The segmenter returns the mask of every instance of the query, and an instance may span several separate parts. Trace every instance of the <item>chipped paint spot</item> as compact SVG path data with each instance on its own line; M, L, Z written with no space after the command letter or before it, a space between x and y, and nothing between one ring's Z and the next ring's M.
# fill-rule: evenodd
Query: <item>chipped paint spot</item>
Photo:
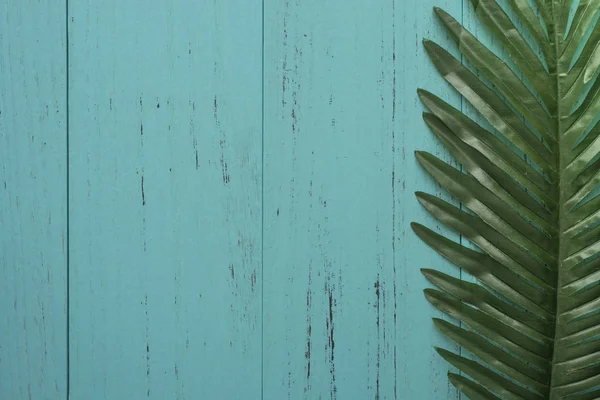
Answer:
M146 204L145 196L144 183L144 177L142 174L141 179L141 191L142 205L145 206Z
M328 298L328 315L326 318L326 322L328 345L329 350L330 378L330 391L331 399L337 399L336 367L335 360L335 333L334 310L336 302L333 297L333 288L326 284L326 291Z
M375 399L378 400L380 399L380 387L381 365L381 342L380 338L381 326L380 327L381 312L380 308L381 302L381 292L380 290L381 286L378 273L377 279L374 285L375 292L376 296L376 302L375 306L376 310L376 317L377 339L377 349L376 372L376 388Z
M149 326L148 303L148 297L146 294L144 298L145 316L145 328L146 350L146 371L147 385L147 389L146 393L147 397L150 397L150 375L151 371L150 366L150 356L149 333Z
M307 331L307 341L305 354L306 362L306 374L307 382L303 392L307 392L311 387L310 383L311 373L311 362L312 340L312 316L311 318L312 300L311 277L309 272L309 283L306 296L307 316L306 315Z
M253 270L253 271L250 278L251 286L251 291L254 292L257 281L257 274L256 270Z
M220 140L221 155L220 162L222 171L222 175L223 183L225 184L229 184L230 182L230 176L228 170L228 165L226 160L225 162L224 151L225 140Z
M218 108L219 106L216 94L213 99L213 117L215 121L216 126L219 127L221 126L218 114Z

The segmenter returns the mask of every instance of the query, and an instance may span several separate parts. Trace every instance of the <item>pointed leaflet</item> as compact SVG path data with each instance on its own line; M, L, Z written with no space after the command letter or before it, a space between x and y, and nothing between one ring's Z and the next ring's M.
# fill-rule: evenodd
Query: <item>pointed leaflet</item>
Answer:
M449 373L448 376L449 379L452 384L463 393L468 396L469 399L476 400L500 400L499 398L487 390L482 386L468 379L456 374Z

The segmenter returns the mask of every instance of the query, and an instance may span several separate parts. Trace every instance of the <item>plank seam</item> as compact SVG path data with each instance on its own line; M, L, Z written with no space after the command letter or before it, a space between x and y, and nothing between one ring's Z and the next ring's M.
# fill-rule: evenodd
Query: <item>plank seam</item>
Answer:
M66 227L65 231L66 237L66 399L69 400L70 396L70 229L70 167L69 169L70 160L69 155L70 151L69 132L70 124L69 126L70 116L69 112L70 106L69 89L69 63L70 59L69 54L69 1L65 0L65 32L66 36L65 40L66 84L66 110L65 114L66 122L65 124L66 128L66 164L65 168L66 172Z
M264 135L265 129L265 46L265 2L262 0L261 3L261 367L261 400L264 400L264 313L264 230L265 232L264 223L265 214L264 203L264 199L265 187L264 183L265 159L265 139Z

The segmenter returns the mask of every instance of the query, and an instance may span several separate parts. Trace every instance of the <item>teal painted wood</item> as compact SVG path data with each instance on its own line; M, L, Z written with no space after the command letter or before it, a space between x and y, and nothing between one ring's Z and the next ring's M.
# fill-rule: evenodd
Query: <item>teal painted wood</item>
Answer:
M66 327L66 215L66 103L65 12L64 1L23 1L3 2L0 9L0 399L12 400L31 399L66 399L67 348Z
M235 0L208 2L186 1L132 2L69 1L70 69L71 269L71 398L75 400L118 399L258 399L261 395L261 76L261 1Z
M143 2L96 2L89 0L70 4L70 119L71 399L167 398L280 399L458 399L445 376L448 368L430 346L454 347L434 330L429 317L439 315L425 301L420 290L428 285L417 270L429 266L460 274L415 238L408 225L414 219L442 231L417 204L412 192L420 189L448 198L417 165L411 151L422 148L453 162L422 122L416 87L430 89L461 108L461 101L434 71L421 46L423 36L434 39L457 54L430 10L435 4L460 17L491 45L466 0L382 1L265 1L265 66L261 70L262 3L237 0L198 5L191 1L164 2L148 10ZM66 398L66 200L65 5L22 2L5 6L0 34L0 140L2 175L0 219L0 398ZM261 89L264 72L264 162L261 146ZM264 210L264 275L261 261Z
M425 55L421 42L424 36L450 45L431 9L436 4L459 16L462 8L458 0L369 2L365 1L265 1L265 89L264 210L264 399L455 399L459 396L446 380L447 365L436 354L431 345L454 346L435 332L430 316L440 316L425 300L421 291L427 284L418 269L437 267L458 276L459 270L450 266L415 237L408 224L414 219L442 231L418 204L412 192L420 189L447 197L417 165L412 152L417 149L430 151L452 161L421 120L422 107L416 96L417 86L434 90L460 108L459 96L449 91Z

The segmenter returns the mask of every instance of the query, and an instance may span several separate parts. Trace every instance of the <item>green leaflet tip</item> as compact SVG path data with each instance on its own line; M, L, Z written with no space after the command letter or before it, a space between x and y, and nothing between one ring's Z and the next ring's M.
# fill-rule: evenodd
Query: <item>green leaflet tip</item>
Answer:
M456 325L455 325L448 321L441 318L432 318L436 328L442 331L450 329L461 329ZM446 335L446 332L442 332L445 333Z
M442 18L447 17L449 17L453 19L453 20L455 19L451 17L449 13L446 12L446 11L439 7L434 7L435 12L438 16Z
M427 111L422 113L422 117L426 124L430 127L440 120L439 119L439 118L432 113Z
M427 196L427 193L422 191L417 191L414 193L417 198L423 198L426 194Z
M426 228L422 225L418 223L414 222L413 221L410 225L414 233L420 238L422 238L422 233ZM423 269L420 270L423 271ZM415 195L417 194L416 192Z
M438 291L434 289L430 288L427 288L423 290L423 291L426 298L431 301L432 298L436 295Z
M415 192L415 195L420 204L426 207L426 201L425 196L426 198L426 193L422 192ZM419 230L421 231L424 229L421 227L419 227ZM415 233L419 234L419 232L417 232Z
M418 160L422 159L427 153L426 152L419 150L415 150L415 152L414 153Z
M438 44L433 41L428 39L424 39L423 41L423 45L428 54L432 57L434 56L440 47Z
M440 329L440 327L448 323L448 322L440 318L432 318L432 320L436 328Z
M455 374L451 372L448 372L447 375L448 378L451 383L456 387L459 387L456 385L460 385L461 381L463 381L467 379L459 375Z
M423 275L427 277L427 276L432 275L430 274L436 270L434 270L426 268L421 268L420 270Z
M437 163L438 161L441 162L438 158L433 155L432 154L425 151L415 151L415 155L419 163L425 168L429 171L431 165Z
M444 144L448 145L448 135L449 129L439 117L432 113L426 112L423 115L423 119L426 124L432 131Z
M443 49L440 45L433 41L428 39L423 39L423 44L425 48L428 53L436 53L434 52L442 51Z
M450 356L455 356L457 355L443 348L439 347L434 347L437 353L445 359L447 360L447 357Z
M427 90L422 88L418 88L417 91L418 95L421 96L427 96L432 95L430 94L432 93Z

